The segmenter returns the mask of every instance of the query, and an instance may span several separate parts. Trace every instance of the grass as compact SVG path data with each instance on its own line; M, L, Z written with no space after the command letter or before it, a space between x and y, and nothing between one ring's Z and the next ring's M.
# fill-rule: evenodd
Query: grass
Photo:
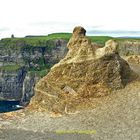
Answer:
M21 68L21 66L17 64L15 65L8 65L0 67L0 70L11 71L15 71Z
M36 70L37 71L33 70L32 70L28 72L32 75L36 75L42 78L42 77L46 76L49 71L49 69L46 69L38 71Z
M0 43L0 47L17 48L15 49L24 48L41 47L39 46L44 47L48 47L48 45L54 46L53 41L53 40L58 39L62 39L68 41L71 36L71 34L69 33L53 33L55 34L50 34L46 36L35 36L20 38L6 38L1 40Z
M41 69L34 69L36 68L29 69L29 73L32 75L36 75L42 78L43 77L49 72L50 67L46 65L47 66L43 66L39 68ZM17 64L13 65L8 65L0 67L0 72L2 70L11 72L12 71L16 71L21 68L21 66Z
M42 78L43 77L48 73L50 68L47 67L49 66L44 67L46 66L42 67L38 70L36 69L29 69L29 73L32 75L36 74L38 76ZM14 64L16 65L9 65L0 67L0 70L9 71L9 72L14 71L15 71L21 68L21 67L22 66L18 65Z
M72 34L70 33L54 33L44 36L29 36L22 38L6 38L1 40L0 43L0 47L15 48L15 49L26 48L30 49L34 47L46 47L50 49L51 48L55 46L54 41L56 39L62 39L66 41L68 41L70 38ZM110 39L114 39L119 41L130 40L132 41L136 40L140 40L140 38L115 38L108 36L90 36L88 37L92 40L90 41L97 43L101 45L104 45L106 41Z
M91 41L101 45L105 45L105 42L111 39L115 39L113 37L107 36L90 36L88 37L92 40Z
M72 34L70 33L52 33L54 34L50 34L46 36L30 36L22 38L6 38L1 40L0 43L0 47L15 48L17 49L24 48L41 47L39 46L44 47L49 47L47 48L51 47L51 48L56 45L54 44L53 40L58 39L62 39L66 41L68 41L70 38ZM104 44L107 40L112 39L112 37L106 36L89 36L89 37L92 41L100 44Z

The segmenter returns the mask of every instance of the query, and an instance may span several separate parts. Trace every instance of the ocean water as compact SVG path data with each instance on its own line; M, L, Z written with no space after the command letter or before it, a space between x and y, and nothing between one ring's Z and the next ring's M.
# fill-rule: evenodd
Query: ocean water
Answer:
M21 109L20 102L21 101L0 101L0 113L3 113L17 110Z

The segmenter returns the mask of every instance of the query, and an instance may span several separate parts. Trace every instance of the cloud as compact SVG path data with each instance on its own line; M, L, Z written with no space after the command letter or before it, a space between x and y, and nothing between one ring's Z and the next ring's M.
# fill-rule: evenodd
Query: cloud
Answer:
M0 30L0 32L9 31L11 29L7 27L1 27Z
M47 31L48 33L59 32L72 32L73 28L76 26L83 26L87 31L98 30L100 28L105 27L102 25L98 25L92 26L94 25L88 25L78 22L71 22L55 21L41 21L39 22L32 22L28 23L28 25L27 26L31 28L35 28L33 29L35 30L39 29L40 31L43 30Z
M120 36L128 35L129 37L129 35L132 36L140 36L140 31L136 31L122 30L92 30L88 31L88 34L95 35L107 35Z

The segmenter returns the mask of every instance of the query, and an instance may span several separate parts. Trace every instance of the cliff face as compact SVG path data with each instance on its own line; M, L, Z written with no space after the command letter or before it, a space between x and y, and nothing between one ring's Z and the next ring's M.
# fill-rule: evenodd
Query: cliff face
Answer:
M22 105L30 101L30 99L34 94L34 86L36 82L42 76L46 73L46 69L48 69L53 65L56 63L61 59L62 59L67 51L67 49L65 48L67 41L60 39L56 39L49 41L44 42L36 45L32 44L25 43L25 42L19 39L14 41L14 43L12 39L4 39L0 41L0 100L19 101L20 101Z
M12 65L16 63L17 64L23 65L29 68L35 69L33 68L41 69L41 67L46 65L50 65L50 66L54 64L64 57L65 53L66 55L67 50L65 47L67 43L67 41L61 39L57 39L45 42L45 46L44 44L40 44L40 46L38 46L39 44L34 45L32 44L28 45L30 44L25 43L21 40L20 42L20 40L13 42L12 43L12 39L10 40L5 40L7 39L0 41L0 66L3 66L12 64Z
M140 55L140 41L138 40L126 40L122 41L118 41L119 43L118 51L121 56L125 56L136 55Z
M88 37L85 36L86 30L81 27L77 27L73 30L73 34L67 45L69 50L66 56L57 64L53 66L47 76L40 80L35 87L36 95L33 100L33 104L39 104L44 107L52 111L59 112L63 112L66 110L66 106L73 104L79 100L84 99L94 97L98 97L103 96L109 94L111 90L123 88L131 79L132 72L127 62L120 57L118 53L118 43L112 40L108 41L103 48L95 48L92 44Z
M22 96L23 84L27 72L26 72L25 68L21 67L23 68L18 69L15 71L5 71L1 70L0 73L0 98L4 100L20 100Z

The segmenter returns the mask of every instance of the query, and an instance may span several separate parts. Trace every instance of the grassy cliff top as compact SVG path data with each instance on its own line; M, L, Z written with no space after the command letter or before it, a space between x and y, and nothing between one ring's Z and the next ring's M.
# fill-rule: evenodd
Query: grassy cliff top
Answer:
M20 49L23 48L30 49L34 47L53 47L55 46L55 42L54 40L60 39L64 40L68 42L68 41L70 38L72 34L70 33L52 33L54 34L50 34L46 36L27 36L23 38L7 38L1 39L0 44L1 49L2 47L5 48L5 47L8 48ZM112 39L112 37L106 36L89 36L89 37L93 43L94 42L95 42L99 44L104 45L104 44L107 40Z
M39 46L43 47L47 47L50 46L48 47L54 46L54 40L59 39L61 39L67 41L69 40L72 34L70 33L52 33L54 34L50 34L46 36L27 36L23 38L5 38L0 40L0 47L16 48L17 49L22 48L26 47L24 48L41 47ZM108 41L110 39L114 39L120 41L131 40L129 41L140 40L140 38L115 38L108 36L90 36L88 37L92 40L90 41L97 43L101 45L104 45L106 41Z
M0 43L0 47L5 47L16 48L14 47L19 48L24 48L24 47L28 48L35 47L47 47L48 45L50 46L52 45L53 47L53 40L58 39L62 39L68 41L71 36L71 34L69 33L53 33L55 34L50 34L46 36L27 36L23 38L7 38L1 39Z
M10 65L2 66L1 65L0 70L11 71L15 71L21 68L21 66L17 64L13 65Z

